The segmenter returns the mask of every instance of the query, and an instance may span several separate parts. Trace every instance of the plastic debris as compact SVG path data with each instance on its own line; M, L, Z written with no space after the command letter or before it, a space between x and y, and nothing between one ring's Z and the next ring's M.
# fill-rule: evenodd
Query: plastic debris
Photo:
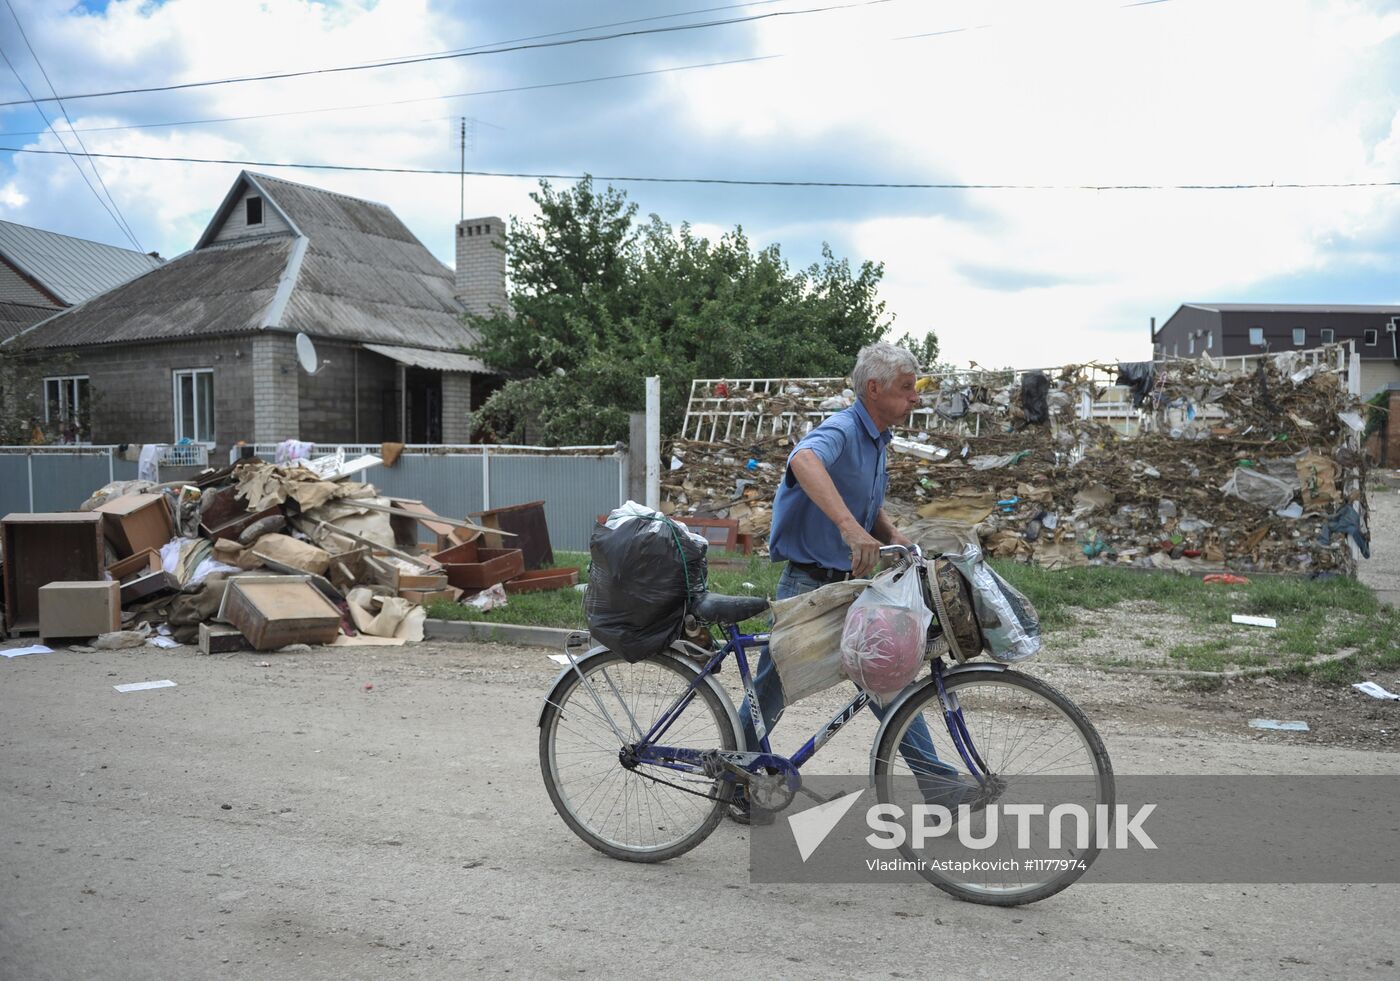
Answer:
M1279 731L1310 731L1309 725L1303 720L1283 721L1268 719L1258 718L1249 720L1249 727L1257 729Z

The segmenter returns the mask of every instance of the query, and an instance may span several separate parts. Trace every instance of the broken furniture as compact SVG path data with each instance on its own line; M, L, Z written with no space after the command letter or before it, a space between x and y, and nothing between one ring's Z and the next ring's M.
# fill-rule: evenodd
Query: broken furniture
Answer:
M433 551L440 551L450 546L450 538L455 526L442 521L423 502L411 499L389 498L389 505L396 511L404 513L390 515L390 524L394 534L396 546L407 551L416 551L419 543L419 523L434 535L436 540Z
M38 588L39 632L42 639L57 638L86 638L121 630L121 605L119 584L114 581L96 580L92 581L64 581L48 583Z
M528 570L503 584L507 594L513 595L522 593L563 589L577 584L579 576L579 569L575 567L565 567Z
M0 539L4 558L3 573L6 600L5 627L9 631L32 632L40 627L38 590L53 581L101 581L105 554L103 536L103 514L96 512L51 513L33 512L14 512L0 520Z
M120 558L126 558L148 549L159 550L175 536L173 520L163 494L124 494L97 506L94 510L105 515L104 534Z
M218 618L236 627L255 650L271 650L298 643L315 645L332 643L340 632L341 612L317 590L307 577L285 576L241 576L228 580Z
M215 624L201 623L199 629L198 648L202 654L231 653L247 649L248 643L239 630L232 627Z
M535 570L553 565L554 558L547 525L544 500L491 509L472 513L471 517L478 519L482 526L497 531L510 533L515 536L510 545L523 551L524 569ZM504 548L503 536L487 532L484 543L488 548L499 549Z
M147 548L131 556L108 565L107 572L114 581L120 584L120 601L123 606L166 592L178 591L180 583L175 576L164 571L159 550Z
M482 548L477 541L470 541L436 554L433 558L443 565L450 585L465 591L475 591L515 578L524 572L525 566L522 549Z

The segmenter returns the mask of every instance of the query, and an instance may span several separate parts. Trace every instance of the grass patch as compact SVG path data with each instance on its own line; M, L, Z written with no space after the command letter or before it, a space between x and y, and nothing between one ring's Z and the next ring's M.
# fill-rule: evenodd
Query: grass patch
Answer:
M428 615L436 619L501 623L574 629L585 629L587 625L583 607L583 591L571 587L560 590L512 595L506 607L483 612L465 605L442 602L429 604ZM714 552L711 556L708 584L711 591L731 595L773 596L782 567L763 557ZM579 567L581 583L587 583L589 553L556 551L553 567ZM766 619L754 619L741 626L748 631L767 630Z
M1057 645L1078 645L1074 638L1102 632L1097 628L1055 631L1074 624L1076 611L1106 609L1128 601L1149 601L1168 614L1188 620L1205 638L1173 646L1167 654L1192 670L1223 670L1229 667L1275 664L1329 684L1353 681L1366 669L1400 667L1400 613L1379 604L1371 590L1356 580L1340 577L1318 580L1270 577L1235 586L1207 584L1195 577L1096 567L1051 572L1015 562L995 561L993 567L1032 601ZM1291 667L1291 663L1350 648L1358 650L1357 657L1307 670ZM1280 626L1272 630L1239 626L1230 622L1232 613L1276 617Z

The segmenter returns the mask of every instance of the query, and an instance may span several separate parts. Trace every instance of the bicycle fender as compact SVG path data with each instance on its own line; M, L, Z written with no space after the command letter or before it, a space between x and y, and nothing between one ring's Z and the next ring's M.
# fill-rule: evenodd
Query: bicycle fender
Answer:
M744 730L740 723L737 711L727 691L710 673L703 676L703 682L716 694L728 718L736 737L736 745L740 751L747 751ZM557 702L557 693L564 682L576 669L572 664L563 668L557 676L541 706L536 727L542 727L545 714L550 705ZM700 674L700 668L687 659L665 652L654 656L665 657L679 664L690 673L692 677ZM578 659L580 667L590 658L608 652L607 648L600 645L592 648Z
M906 701L936 683L931 674L921 682L910 686L891 704L879 726L870 750L870 775L873 782L875 776L876 754L886 728ZM944 671L945 680L956 675L971 673L1002 673L1010 669L1007 665L996 662L987 661L962 664Z

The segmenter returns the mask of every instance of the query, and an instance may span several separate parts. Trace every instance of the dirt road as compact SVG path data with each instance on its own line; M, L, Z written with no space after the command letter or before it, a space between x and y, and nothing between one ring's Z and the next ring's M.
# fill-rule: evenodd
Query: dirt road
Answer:
M361 979L504 977L884 976L1157 978L1201 971L1224 977L1393 977L1400 947L1392 924L1398 886L1079 886L1033 907L1003 911L960 904L925 886L840 888L750 886L746 830L727 822L700 848L664 866L612 862L578 842L552 811L538 775L536 713L557 666L533 649L439 644L403 650L201 657L189 649L35 656L0 662L0 979ZM1190 694L1120 700L1067 674L1055 679L1095 715L1120 772L1398 773L1395 746L1358 749L1274 733L1257 738ZM874 726L868 716L844 730L831 746L831 772L863 768ZM820 699L791 709L781 732L795 739L816 727L828 706ZM113 684L167 678L179 687L119 695Z

